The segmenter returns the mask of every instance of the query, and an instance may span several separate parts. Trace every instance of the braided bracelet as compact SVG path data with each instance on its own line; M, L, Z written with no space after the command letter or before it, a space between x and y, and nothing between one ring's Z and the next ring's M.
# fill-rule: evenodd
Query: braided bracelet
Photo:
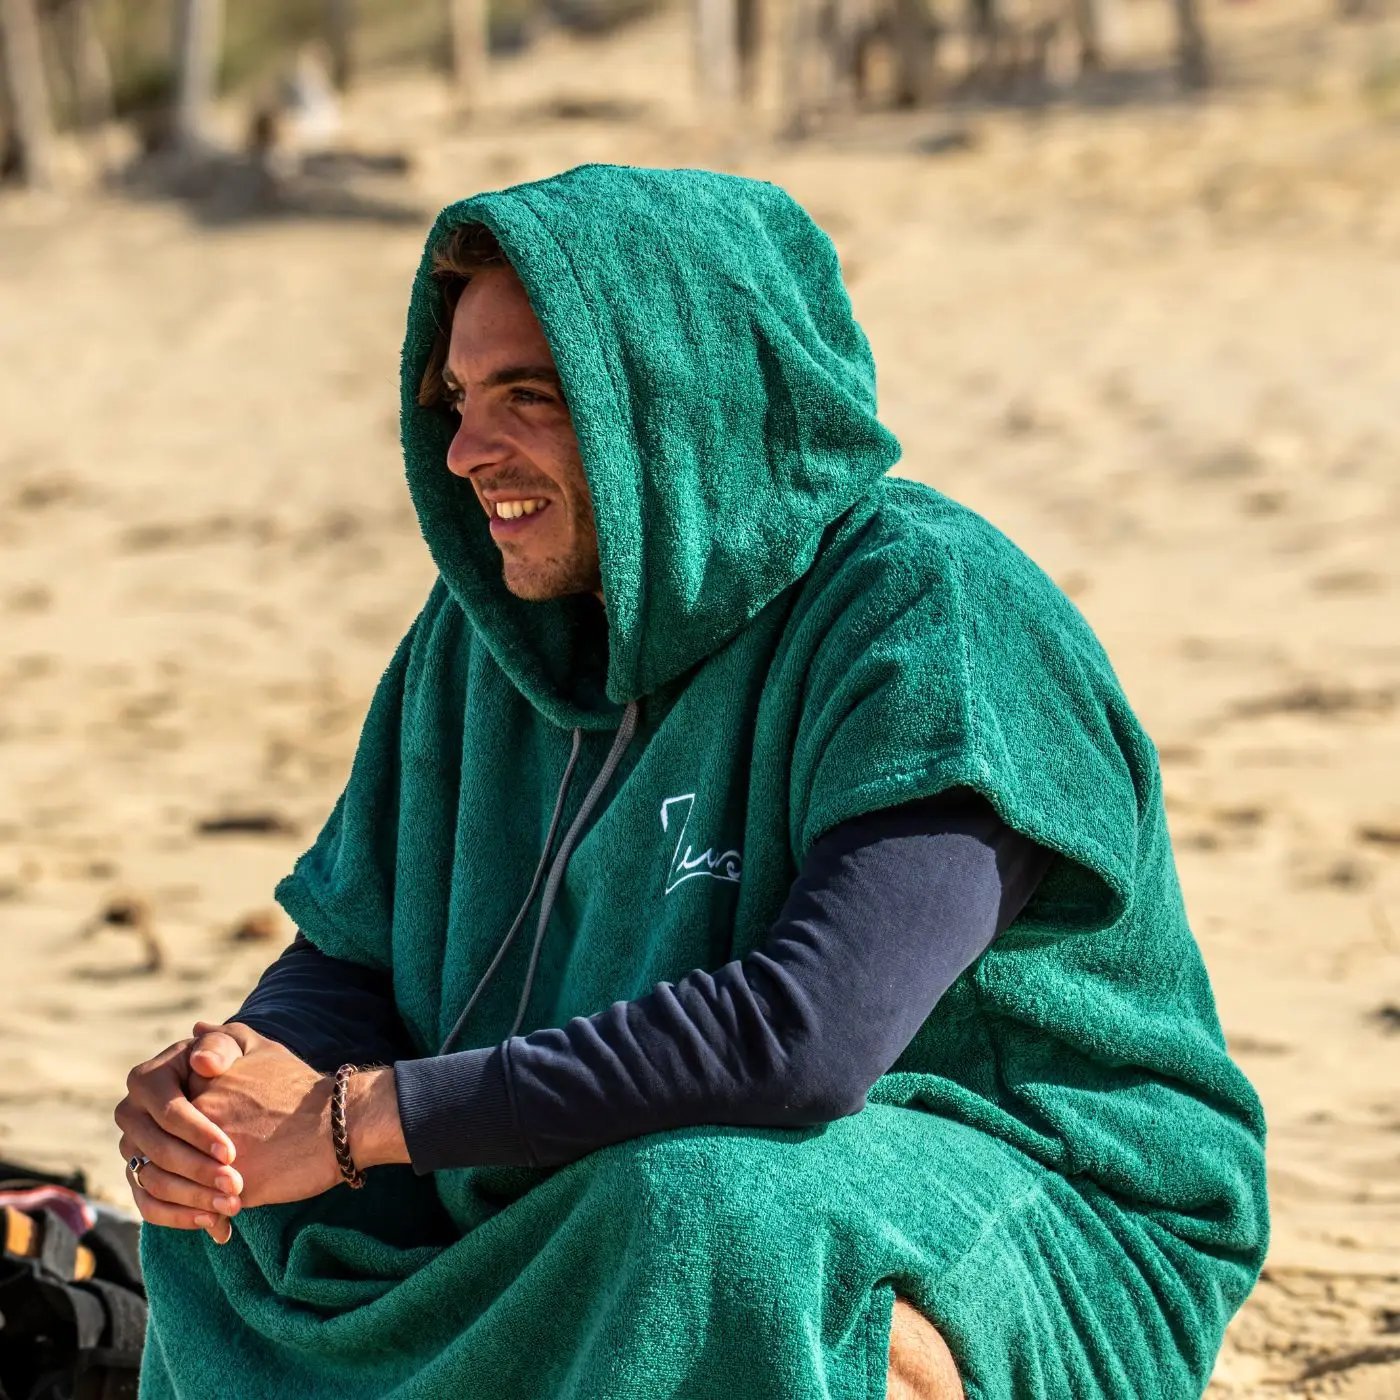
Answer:
M330 1128L334 1152L343 1180L353 1189L363 1188L366 1178L364 1172L356 1168L350 1150L348 1129L346 1119L346 1097L348 1080L355 1072L383 1067L377 1064L359 1065L346 1063L340 1066L335 1074L330 1111Z

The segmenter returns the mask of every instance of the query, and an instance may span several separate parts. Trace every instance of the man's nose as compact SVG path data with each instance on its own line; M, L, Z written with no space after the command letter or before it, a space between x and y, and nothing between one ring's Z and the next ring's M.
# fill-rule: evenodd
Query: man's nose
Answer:
M499 462L505 454L506 446L501 436L495 429L488 413L464 405L460 414L456 432L449 446L446 459L449 471L462 478L469 478L476 470Z

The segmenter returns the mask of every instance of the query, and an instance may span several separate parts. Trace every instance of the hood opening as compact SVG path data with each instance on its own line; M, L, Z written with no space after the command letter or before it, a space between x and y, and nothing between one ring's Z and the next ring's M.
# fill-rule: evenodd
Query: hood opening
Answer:
M402 430L409 484L426 541L449 589L514 684L554 723L593 729L617 727L623 706L676 679L725 643L809 568L824 530L862 497L898 458L898 444L876 418L874 367L866 339L854 320L833 246L798 204L771 184L711 172L593 165L453 204L434 223L413 289L402 361ZM606 613L591 596L527 603L512 596L502 583L500 557L471 487L445 468L453 424L440 412L419 407L416 393L443 314L442 291L431 275L431 250L450 229L471 222L488 227L520 277L552 350L570 409L595 512Z

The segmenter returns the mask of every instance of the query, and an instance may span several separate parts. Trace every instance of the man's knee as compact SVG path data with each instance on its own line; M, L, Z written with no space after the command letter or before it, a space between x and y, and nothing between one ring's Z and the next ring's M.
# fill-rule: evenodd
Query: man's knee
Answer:
M906 1300L896 1297L892 1313L887 1391L888 1400L964 1400L965 1395L953 1357L937 1328Z
M656 1133L616 1144L588 1158L596 1174L590 1188L608 1202L609 1212L630 1211L639 1229L652 1229L668 1240L682 1218L703 1219L709 1231L717 1227L726 1236L727 1256L732 1262L753 1238L765 1259L771 1259L774 1220L786 1218L784 1236L795 1251L817 1247L823 1232L805 1229L807 1213L820 1209L821 1192L802 1178L808 1171L822 1177L826 1163L812 1152L812 1145L792 1135L740 1128L717 1127ZM964 1400L965 1395L953 1357L939 1332L911 1303L896 1297L892 1314L888 1375L888 1400Z

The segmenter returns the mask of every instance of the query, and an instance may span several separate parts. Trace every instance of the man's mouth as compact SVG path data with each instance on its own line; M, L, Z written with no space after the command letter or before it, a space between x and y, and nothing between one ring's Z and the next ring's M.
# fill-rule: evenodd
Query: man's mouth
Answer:
M548 509L550 502L545 498L519 498L508 500L501 500L487 503L491 514L490 531L494 538L517 535L530 527L541 513Z

